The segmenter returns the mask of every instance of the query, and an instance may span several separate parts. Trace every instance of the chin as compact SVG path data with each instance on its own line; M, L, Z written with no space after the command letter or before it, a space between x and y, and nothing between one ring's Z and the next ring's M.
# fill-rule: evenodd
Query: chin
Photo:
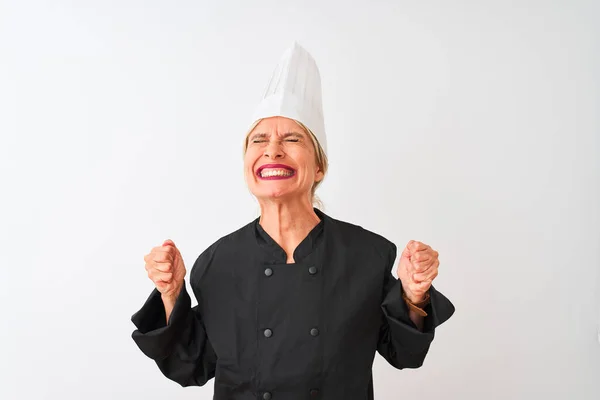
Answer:
M267 199L281 199L292 198L299 195L296 193L287 189L283 188L279 189L275 188L265 189L267 188L261 188L260 190L256 190L252 191L253 195L257 198Z
M256 197L260 197L268 199L281 199L291 197L293 196L293 194L285 191L268 191L266 192L258 193L260 194Z

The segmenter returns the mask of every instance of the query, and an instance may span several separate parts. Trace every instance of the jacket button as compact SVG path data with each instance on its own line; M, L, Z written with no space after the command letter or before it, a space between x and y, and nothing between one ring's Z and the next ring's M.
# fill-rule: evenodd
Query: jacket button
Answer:
M317 267L313 266L311 266L308 271L311 275L315 275L317 272Z
M315 337L319 335L319 330L317 328L313 328L310 330L310 334Z
M268 400L272 399L272 396L270 392L265 392L262 397L264 400Z
M311 389L310 391L310 395L313 396L313 397L318 395L319 394L319 390L317 389Z
M266 268L264 272L267 277L271 276L273 274L273 270L270 268Z
M264 336L268 338L272 336L272 330L270 329L265 329L264 332Z

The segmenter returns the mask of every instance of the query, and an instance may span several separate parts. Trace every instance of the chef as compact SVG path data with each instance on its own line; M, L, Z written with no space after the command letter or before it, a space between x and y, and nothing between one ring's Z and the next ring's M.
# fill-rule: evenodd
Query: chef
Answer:
M214 377L214 400L295 400L308 399L343 400L365 400L374 398L372 366L376 351L397 369L417 368L422 365L434 337L435 329L454 314L453 304L431 285L439 269L438 252L425 243L411 240L403 249L396 264L397 248L391 241L362 227L333 218L316 207L315 190L327 173L327 148L322 107L320 75L314 58L295 42L284 54L269 82L244 139L244 171L247 184L260 206L260 216L241 228L217 240L199 255L191 268L189 282L198 303L193 308L185 283L186 268L179 250L173 241L167 240L144 257L147 274L156 286L143 306L131 319L137 328L131 336L144 354L155 361L163 375L183 386L202 386ZM398 280L391 274L396 267Z

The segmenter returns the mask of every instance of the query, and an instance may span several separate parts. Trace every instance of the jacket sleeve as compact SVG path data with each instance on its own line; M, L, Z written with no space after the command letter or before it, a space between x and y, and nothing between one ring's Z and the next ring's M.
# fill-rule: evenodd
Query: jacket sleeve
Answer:
M199 306L191 307L191 300L184 284L167 323L166 316L160 293L155 288L141 309L130 318L137 328L132 334L132 338L143 353L155 361L162 373L168 378L178 383L182 386L201 386L215 376L216 356L208 338L203 323ZM202 254L196 262L191 274L192 278L196 269L201 267ZM197 292L196 297L200 300Z
M455 310L453 304L441 293L431 286L429 291L431 299L430 303L424 308L428 315L424 319L423 331L419 331L409 316L409 309L402 297L403 291L401 281L395 278L391 273L396 257L396 246L390 242L390 249L387 255L388 268L384 282L384 289L382 306L383 316L378 343L378 352L393 366L398 369L409 368L417 368L422 366L430 345L434 338L435 328L450 318Z

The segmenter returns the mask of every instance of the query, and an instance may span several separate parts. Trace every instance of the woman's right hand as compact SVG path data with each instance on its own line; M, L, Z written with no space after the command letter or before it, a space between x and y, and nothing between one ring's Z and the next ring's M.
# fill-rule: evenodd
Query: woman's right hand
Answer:
M160 246L152 248L151 252L144 256L145 266L148 276L154 283L158 291L160 292L163 299L168 299L173 302L177 299L184 283L184 279L186 272L182 256L172 240L167 240Z

